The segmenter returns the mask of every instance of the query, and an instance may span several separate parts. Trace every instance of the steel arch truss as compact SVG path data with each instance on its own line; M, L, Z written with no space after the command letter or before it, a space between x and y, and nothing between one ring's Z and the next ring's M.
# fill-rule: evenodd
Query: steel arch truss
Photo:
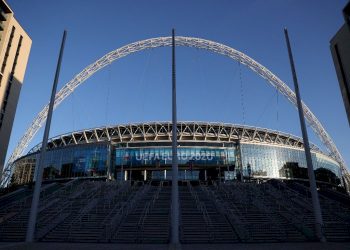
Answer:
M296 107L296 100L295 93L281 80L268 69L245 54L230 47L216 42L199 38L176 36L175 41L177 46L195 47L195 48L208 50L218 54L224 55L237 61L246 66L268 81L274 87L280 92ZM136 52L148 49L167 46L171 46L171 37L158 37L135 42L124 46L110 52L88 66L64 86L56 95L54 109L81 84L91 76L98 71L116 60ZM17 145L10 157L3 171L1 185L7 185L12 171L12 164L14 160L20 157L42 125L45 121L47 116L48 106L47 104L33 121ZM344 160L330 136L309 108L303 102L304 115L309 124L329 151L330 156L340 163L344 175L348 173Z
M301 138L288 134L263 128L221 123L195 122L178 122L177 126L178 136L178 140L180 144L184 141L223 143L234 143L238 140L241 142L251 143L268 144L291 147L298 149L303 149L303 142ZM57 136L49 139L48 144L48 149L53 149L70 146L85 144L100 143L102 142L115 144L120 143L145 142L159 141L166 142L172 142L172 122L153 122L151 123L146 123L121 125L82 130ZM37 152L41 149L41 144L38 144L29 151L29 154ZM317 146L311 145L313 151L322 152Z

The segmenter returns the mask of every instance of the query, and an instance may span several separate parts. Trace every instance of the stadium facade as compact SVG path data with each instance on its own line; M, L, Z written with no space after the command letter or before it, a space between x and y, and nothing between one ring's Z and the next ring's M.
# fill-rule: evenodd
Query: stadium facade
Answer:
M292 135L267 129L230 124L197 122L179 122L177 126L178 140L179 180L216 180L225 181L235 179L287 179L308 180L307 169L302 139ZM44 180L55 180L59 179L104 177L108 179L141 181L148 180L171 180L171 165L172 161L171 144L172 126L171 122L154 122L114 126L82 130L54 137L49 140L48 149L44 166ZM343 185L342 174L339 163L313 144L311 150L316 178L319 182L335 185ZM14 163L12 183L23 184L31 182L35 175L35 166L38 158L41 145L37 145L24 156L18 159Z

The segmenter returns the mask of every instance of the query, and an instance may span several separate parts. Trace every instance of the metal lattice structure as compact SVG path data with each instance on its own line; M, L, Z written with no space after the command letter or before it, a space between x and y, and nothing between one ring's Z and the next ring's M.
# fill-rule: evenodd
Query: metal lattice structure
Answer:
M210 143L234 143L238 140L242 143L254 143L276 145L300 149L304 149L302 138L288 134L263 128L253 127L233 124L200 122L177 122L178 140L180 143L185 141L200 142L202 141ZM113 144L122 143L145 142L159 141L166 142L171 142L172 134L172 122L152 122L150 123L144 123L121 125L81 130L57 136L49 139L48 144L48 149L53 149L76 145L109 142ZM36 153L42 148L40 143L31 149L28 154ZM311 149L316 152L323 153L316 145L311 145Z
M295 93L280 79L265 67L245 54L230 47L223 44L208 40L199 38L176 36L176 46L182 46L191 47L208 50L218 54L226 56L246 66L266 80L289 100L296 107L296 100ZM135 42L124 46L108 53L93 63L88 66L65 85L56 95L54 109L81 84L95 73L114 61L133 53L147 49L169 46L171 46L172 42L171 37L158 37ZM11 175L13 162L20 157L38 131L46 120L48 108L47 104L40 113L35 118L26 132L20 140L3 170L1 185L7 185ZM348 176L348 171L344 160L330 136L316 117L307 106L303 103L304 114L307 121L317 135L328 150L331 157L340 163L344 175Z

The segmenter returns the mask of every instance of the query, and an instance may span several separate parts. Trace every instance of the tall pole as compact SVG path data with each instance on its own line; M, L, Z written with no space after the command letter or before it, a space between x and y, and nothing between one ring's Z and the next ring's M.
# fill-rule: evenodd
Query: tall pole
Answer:
M176 96L176 79L175 56L175 31L173 28L172 33L172 195L171 218L171 242L174 246L179 244L179 205L178 184L178 167L177 144L177 119Z
M323 234L322 226L323 228L323 222L320 205L318 195L316 184L311 155L308 137L305 122L303 109L300 95L298 82L295 67L291 48L287 29L286 27L284 30L288 51L291 68L293 78L298 110L304 145L305 150L306 160L310 185L310 190L312 198L313 211L315 218L315 225L316 235L320 241L324 242L326 240Z
M40 156L39 161L37 165L37 172L34 190L31 207L26 237L26 242L33 242L34 238L35 229L38 210L39 200L43 174L43 167L45 160L46 151L51 122L56 92L57 86L63 54L66 37L67 31L65 30L63 34L60 51L58 60L56 70L51 96L45 128L42 144Z

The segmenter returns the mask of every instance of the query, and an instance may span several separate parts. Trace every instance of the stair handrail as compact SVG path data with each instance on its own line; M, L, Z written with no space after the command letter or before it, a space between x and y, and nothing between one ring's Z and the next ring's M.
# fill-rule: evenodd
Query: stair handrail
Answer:
M230 207L227 203L226 198L225 200L219 195L216 196L213 190L209 190L207 186L206 189L211 192L209 192L209 195L215 199L215 204L219 212L227 217L232 229L234 230L241 241L245 241L249 239L249 232L246 228L246 223L242 220L244 217L240 210L236 207L234 203L230 203ZM232 194L228 192L225 188L225 185L221 185L220 188L219 193L223 192L225 194L231 196ZM234 214L232 210L236 211L235 212Z
M283 228L283 227L280 221L276 220L272 215L273 215L273 213L266 205L266 199L265 195L260 188L259 188L255 185L249 185L251 189L253 192L251 193L255 194L255 198L253 199L253 203L255 207L256 207L263 212L264 212L264 214L268 216L269 220L273 222L273 224L269 223L269 226L277 226L277 228L281 236L285 238L283 239L287 239L286 231L281 229Z
M144 193L148 191L150 187L150 185L143 185L142 190L134 191L139 187L135 185L134 185L132 186L131 187L131 193L135 194L132 196L128 196L128 200L123 204L121 208L118 212L113 218L109 220L109 223L105 223L105 230L106 238L110 238L112 234L116 231L118 232L118 228L123 219L125 219L127 216L133 209L136 203L142 197L143 197ZM109 226L109 233L107 230Z

